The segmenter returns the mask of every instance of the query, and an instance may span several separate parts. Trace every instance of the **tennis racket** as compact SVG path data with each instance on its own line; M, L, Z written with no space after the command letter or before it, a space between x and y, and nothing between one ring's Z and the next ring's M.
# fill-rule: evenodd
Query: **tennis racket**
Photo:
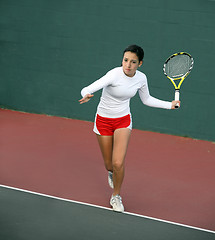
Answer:
M180 89L181 85L186 77L188 76L192 69L194 64L194 61L192 57L189 53L183 52L179 52L172 55L165 61L163 69L164 73L170 81L171 81L175 88L175 100L179 100L180 93ZM175 107L177 108L179 107L178 103Z

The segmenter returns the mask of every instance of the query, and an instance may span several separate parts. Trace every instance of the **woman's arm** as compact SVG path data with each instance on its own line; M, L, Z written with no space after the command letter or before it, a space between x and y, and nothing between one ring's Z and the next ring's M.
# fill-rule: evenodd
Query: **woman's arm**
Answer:
M180 106L180 101L176 101L168 102L170 101L165 101L155 98L150 95L147 82L139 89L139 94L140 98L143 103L144 104L151 107L161 108L168 109L175 109L176 104L179 103Z
M93 93L111 84L112 84L113 78L112 74L109 71L106 75L89 85L90 86L85 87L81 90L81 94L83 98L79 100L80 104L87 102L94 96Z

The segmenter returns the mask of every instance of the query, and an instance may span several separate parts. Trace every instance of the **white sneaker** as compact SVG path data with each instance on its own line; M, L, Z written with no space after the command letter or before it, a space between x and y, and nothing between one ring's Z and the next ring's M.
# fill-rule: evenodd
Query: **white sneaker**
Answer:
M114 188L113 181L113 173L110 171L108 171L108 180L109 186L113 189Z
M110 204L112 207L114 211L120 212L124 212L124 207L122 203L122 197L121 199L120 195L116 195L114 196L112 195L110 200Z

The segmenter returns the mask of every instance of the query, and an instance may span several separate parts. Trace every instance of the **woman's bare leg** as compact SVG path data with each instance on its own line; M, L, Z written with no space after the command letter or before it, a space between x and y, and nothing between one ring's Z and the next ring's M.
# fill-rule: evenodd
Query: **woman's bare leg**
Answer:
M97 135L98 142L101 150L102 155L104 160L105 168L109 171L113 172L112 160L113 146L113 136L103 136Z
M124 177L124 162L127 150L129 140L130 136L131 130L127 128L122 128L115 130L115 131L113 136L103 136L97 135L97 137L102 154L104 161L105 166L108 171L112 171L113 173L114 192L113 193L114 196L118 194L120 194L121 187Z
M114 190L113 194L114 196L118 194L120 195L120 192L122 184L124 177L124 169L125 171L124 162L127 150L129 140L131 132L131 130L127 128L120 128L122 129L117 129L114 133L114 138L113 151L112 158L113 174L113 178Z

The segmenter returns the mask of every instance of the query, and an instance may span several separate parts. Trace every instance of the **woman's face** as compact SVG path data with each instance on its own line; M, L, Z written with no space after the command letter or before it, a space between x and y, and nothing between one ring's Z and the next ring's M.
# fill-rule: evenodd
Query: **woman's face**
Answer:
M123 58L122 64L123 70L126 76L127 75L129 77L133 77L135 75L137 68L141 66L142 64L142 60L140 63L139 60L136 54L131 52L125 52Z

